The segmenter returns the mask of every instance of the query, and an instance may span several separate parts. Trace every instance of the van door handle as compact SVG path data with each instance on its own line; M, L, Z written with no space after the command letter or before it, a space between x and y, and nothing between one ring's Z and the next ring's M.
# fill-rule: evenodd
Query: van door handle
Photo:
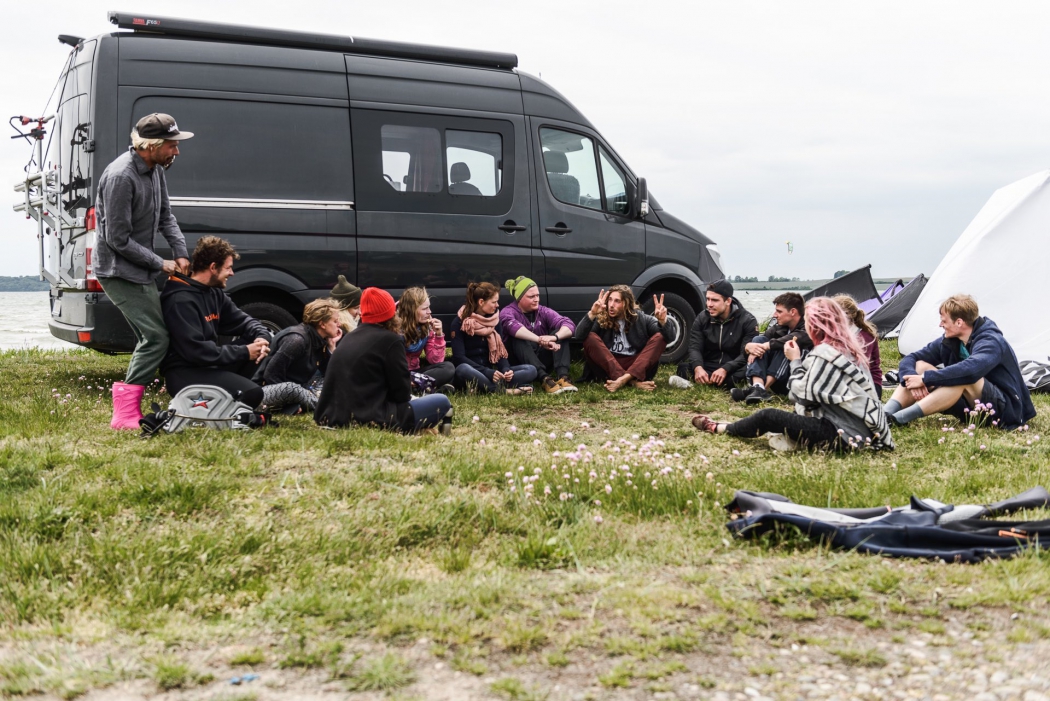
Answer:
M508 220L501 225L497 228L505 232L510 233L525 231L527 228L526 226L518 225L512 220Z
M562 222L558 222L555 226L546 228L545 231L559 235L564 235L572 232L572 229L568 227Z

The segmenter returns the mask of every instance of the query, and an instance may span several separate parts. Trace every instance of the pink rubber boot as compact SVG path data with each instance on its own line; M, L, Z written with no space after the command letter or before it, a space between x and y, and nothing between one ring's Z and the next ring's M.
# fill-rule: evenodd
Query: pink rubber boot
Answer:
M140 430L139 420L143 417L141 411L141 401L145 390L145 386L127 384L120 382L115 382L112 387L113 403L113 416L110 424L112 429L121 430Z

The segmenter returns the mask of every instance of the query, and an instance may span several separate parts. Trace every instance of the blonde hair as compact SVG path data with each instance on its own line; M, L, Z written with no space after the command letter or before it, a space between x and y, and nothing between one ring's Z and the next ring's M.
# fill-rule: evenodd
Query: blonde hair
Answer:
M860 309L851 295L843 294L839 294L832 297L833 301L840 306L853 325L859 329L866 331L874 337L878 339L878 330L871 322L867 320L864 310Z
M634 296L633 291L630 286L622 284L610 286L609 291L610 296L613 292L619 293L623 301L623 318L625 321L625 328L631 326L637 317L637 303ZM597 314L597 323L603 328L612 328L617 322L610 318L608 311L608 304Z
M945 313L953 320L962 319L968 326L972 326L980 314L977 302L972 296L964 294L957 294L951 296L941 303L939 311Z
M328 322L336 315L339 310L338 304L332 300L326 299L316 299L307 304L304 308L302 320L304 324L311 326L318 327Z
M397 304L397 315L400 319L406 346L410 346L422 339L430 335L431 327L425 324L420 324L417 320L417 311L428 301L428 295L424 287L410 287L403 292Z
M166 141L158 138L150 139L143 138L139 136L137 131L133 130L131 133L132 146L137 150L151 150L160 146Z

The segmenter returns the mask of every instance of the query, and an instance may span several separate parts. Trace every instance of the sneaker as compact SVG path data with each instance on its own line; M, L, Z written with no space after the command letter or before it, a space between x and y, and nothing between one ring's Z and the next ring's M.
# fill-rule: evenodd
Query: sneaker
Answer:
M688 380L677 375L672 375L668 381L669 385L673 388L680 389L689 389L692 383Z
M443 384L436 389L435 392L446 396L449 396L455 393L456 391L455 387L451 384Z
M563 392L574 392L578 391L577 387L570 382L568 377L567 376L559 378L558 383L562 388Z
M707 416L705 415L697 415L692 420L692 425L700 431L712 433L716 433L718 424Z
M789 452L799 450L799 443L782 433L770 436L769 440L769 444L772 449L779 452Z
M546 393L554 395L559 394L565 391L561 384L549 376L546 376L541 382L541 386Z
M751 385L745 388L741 388L733 387L730 391L730 396L732 401L740 402L745 401L755 387L755 385Z
M754 386L745 399L745 404L752 405L772 401L774 397L765 387Z

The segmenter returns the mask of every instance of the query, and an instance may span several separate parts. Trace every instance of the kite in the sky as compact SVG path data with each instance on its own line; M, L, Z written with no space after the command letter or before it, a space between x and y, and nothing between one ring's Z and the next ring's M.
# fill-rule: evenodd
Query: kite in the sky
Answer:
M786 241L788 255L793 253L793 243L790 241Z

